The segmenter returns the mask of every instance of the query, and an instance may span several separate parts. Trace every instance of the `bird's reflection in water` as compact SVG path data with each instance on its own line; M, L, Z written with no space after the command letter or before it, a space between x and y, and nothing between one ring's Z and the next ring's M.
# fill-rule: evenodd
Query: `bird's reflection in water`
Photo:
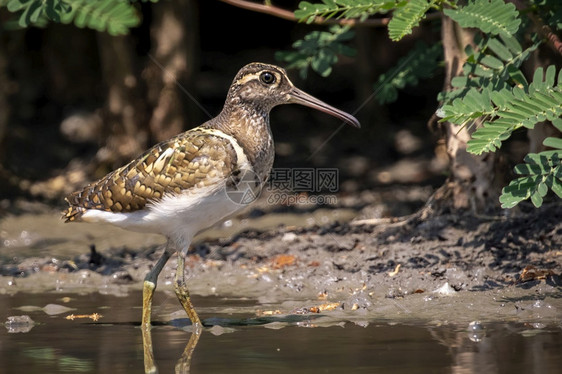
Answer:
M179 358L175 367L175 373L180 374L186 374L190 372L190 366L193 353L197 345L203 330L200 325L192 326L192 331L190 337L180 358ZM141 327L143 342L144 368L145 373L159 373L156 364L155 366L151 330L151 325L142 325Z
M321 314L285 314L287 315L264 316L245 318L225 318L213 317L204 320L203 325L207 328L211 328L211 326L232 327L237 328L251 326L260 326L275 323L287 326L291 325L305 327L311 327L318 326L314 323L323 317ZM180 358L179 358L175 367L175 373L180 374L189 373L193 353L198 343L203 331L202 325L190 325L191 329L191 335ZM154 358L151 330L151 326L142 324L141 327L143 342L144 365L145 373L159 373ZM181 318L163 324L175 326L183 330L187 323L190 323L189 319ZM324 323L340 325L340 321L329 320Z

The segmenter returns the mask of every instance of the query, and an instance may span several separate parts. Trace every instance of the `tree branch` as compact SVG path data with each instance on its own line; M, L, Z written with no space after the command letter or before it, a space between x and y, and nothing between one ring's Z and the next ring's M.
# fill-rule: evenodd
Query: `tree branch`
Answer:
M270 15L287 20L296 22L298 21L293 12L272 5L262 4L246 0L219 0L230 5L249 10ZM354 19L342 19L338 20L332 19L327 20L323 17L315 17L312 22L315 24L334 24L354 26L383 27L387 25L391 19L390 17L386 18L370 19L363 21L358 21ZM424 18L427 20L437 19L440 17L440 13L430 13Z
M228 4L244 9L251 10L257 12L272 15L284 19L291 21L297 21L292 11L290 11L271 5L261 4L245 0L219 0Z

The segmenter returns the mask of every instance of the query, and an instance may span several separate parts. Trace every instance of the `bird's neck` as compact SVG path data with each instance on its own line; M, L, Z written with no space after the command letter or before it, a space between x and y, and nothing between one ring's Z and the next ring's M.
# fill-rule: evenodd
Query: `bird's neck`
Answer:
M221 113L210 122L210 126L234 137L244 150L256 173L260 176L262 180L266 179L272 167L274 155L274 147L273 140L269 124L269 108L265 109L255 105L225 105Z

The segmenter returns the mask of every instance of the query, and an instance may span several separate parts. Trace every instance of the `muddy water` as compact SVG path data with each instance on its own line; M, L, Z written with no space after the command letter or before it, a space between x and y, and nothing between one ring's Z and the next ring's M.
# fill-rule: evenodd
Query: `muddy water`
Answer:
M259 305L252 300L195 297L205 327L188 363L180 360L191 335L187 321L177 311L177 304L172 295L163 292L155 298L156 326L151 330L154 362L160 373L184 372L199 373L348 373L559 373L562 366L562 327L558 324L490 323L441 325L421 320L394 322L387 320L366 320L352 322L325 314L256 317L256 310L275 310L276 305ZM18 294L0 297L0 320L6 321L9 316L28 315L35 323L7 325L0 330L0 368L2 373L143 373L145 358L140 326L139 292L126 297L92 294L82 296L73 294ZM82 317L93 313L102 315L97 322ZM66 319L73 314L75 319Z

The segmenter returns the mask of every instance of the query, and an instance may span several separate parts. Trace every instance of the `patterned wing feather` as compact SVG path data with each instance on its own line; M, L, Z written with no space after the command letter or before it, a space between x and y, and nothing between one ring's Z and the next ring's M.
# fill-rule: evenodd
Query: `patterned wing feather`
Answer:
M193 129L164 142L157 144L138 158L124 166L110 173L98 181L90 184L66 198L70 206L63 214L66 222L77 221L86 210L93 209L115 212L131 212L142 209L152 200L158 200L166 194L178 194L188 189L203 187L213 184L230 176L237 167L237 155L229 140L200 129Z

